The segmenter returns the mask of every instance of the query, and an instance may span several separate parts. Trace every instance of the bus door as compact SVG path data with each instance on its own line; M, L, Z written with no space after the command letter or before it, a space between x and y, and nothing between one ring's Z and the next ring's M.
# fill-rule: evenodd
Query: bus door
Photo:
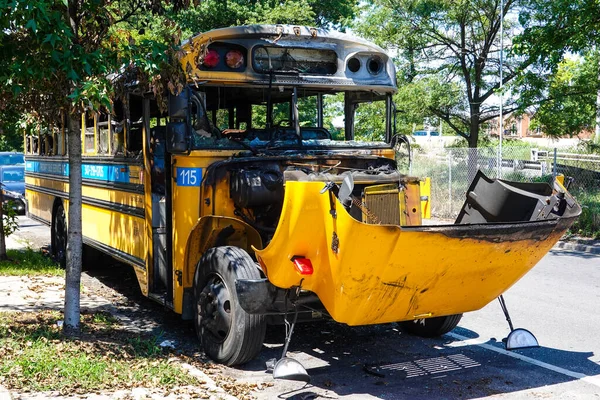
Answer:
M172 264L170 254L171 241L170 234L172 227L170 217L172 208L170 198L169 172L170 158L166 150L166 119L159 116L154 117L156 111L152 104L149 108L149 149L150 177L151 183L152 217L152 241L153 257L149 288L150 296L168 305L173 301L172 292L173 288L172 281Z

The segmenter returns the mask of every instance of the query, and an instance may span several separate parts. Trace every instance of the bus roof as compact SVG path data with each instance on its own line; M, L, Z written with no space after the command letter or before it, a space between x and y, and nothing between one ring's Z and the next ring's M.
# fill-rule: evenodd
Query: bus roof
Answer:
M381 93L392 93L396 91L395 67L389 56L378 46L363 39L339 32L302 26L278 25L252 25L217 29L200 34L185 42L182 47L186 54L182 57L181 62L189 82L208 85L297 86L335 90L369 90Z

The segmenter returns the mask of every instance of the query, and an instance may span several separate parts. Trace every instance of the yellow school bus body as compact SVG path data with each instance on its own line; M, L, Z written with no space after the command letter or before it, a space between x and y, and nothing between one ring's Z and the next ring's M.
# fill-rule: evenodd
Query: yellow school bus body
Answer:
M82 116L82 222L84 243L133 266L142 292L193 321L209 357L230 365L247 362L260 352L268 316L285 317L307 304L308 319L326 314L339 322L356 325L448 318L447 330L455 327L462 313L480 309L515 283L541 259L578 216L580 208L559 181L553 187L525 186L476 177L459 217L454 225L422 226L422 217L430 217L430 181L398 173L392 125L392 95L396 90L394 62L378 46L340 34L303 27L254 26L220 29L195 37L183 47L182 65L189 83L180 94L169 96L169 112L160 109L151 93L134 93L128 111L116 119ZM69 209L69 180L63 128L59 137L26 136L26 195L29 215L51 226L55 253L62 209ZM353 113L361 103L385 101L385 142L354 142ZM344 141L336 140L323 124L323 94L344 94ZM282 104L289 101L288 128L267 119L266 128L252 128L253 107L273 107L272 95ZM316 126L299 126L298 105L301 96L316 97ZM233 187L241 182L250 199L256 186L270 201L250 206ZM208 51L219 53L212 60L225 60L233 53L241 63L211 69L203 63ZM272 198L260 176L243 175L253 168L262 174L264 168L278 176ZM295 267L295 258L311 260L313 272L304 274ZM213 320L235 320L225 329L207 333ZM227 129L215 129L218 112L229 112ZM346 199L337 198L352 176L359 177ZM272 70L253 64L260 49ZM534 199L528 216L515 214L514 210ZM278 61L282 70L289 62L297 65L277 75L272 68ZM294 139L290 145L284 138L292 133ZM211 128L207 110L213 111ZM262 211L266 226L257 217Z

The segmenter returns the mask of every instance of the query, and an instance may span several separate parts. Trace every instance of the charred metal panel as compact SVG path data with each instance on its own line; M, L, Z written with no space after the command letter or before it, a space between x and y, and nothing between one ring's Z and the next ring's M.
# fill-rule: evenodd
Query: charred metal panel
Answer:
M563 216L567 205L572 198L568 193L554 190L546 183L518 183L489 179L480 170L468 189L465 202L455 224L502 223L536 221L548 219L555 219Z

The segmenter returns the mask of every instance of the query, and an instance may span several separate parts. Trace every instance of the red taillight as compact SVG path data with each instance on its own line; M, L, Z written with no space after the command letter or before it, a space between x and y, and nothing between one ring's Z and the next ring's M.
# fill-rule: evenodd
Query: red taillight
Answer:
M313 273L313 267L311 262L310 259L309 259L302 257L294 256L291 261L293 262L296 269L301 275L312 275Z
M226 65L230 68L235 69L239 68L243 65L244 61L244 57L242 53L238 50L232 50L228 52L227 51L225 58Z
M217 66L220 60L220 57L217 51L213 50L208 50L204 58L204 60L203 65L208 68L213 68Z

